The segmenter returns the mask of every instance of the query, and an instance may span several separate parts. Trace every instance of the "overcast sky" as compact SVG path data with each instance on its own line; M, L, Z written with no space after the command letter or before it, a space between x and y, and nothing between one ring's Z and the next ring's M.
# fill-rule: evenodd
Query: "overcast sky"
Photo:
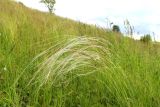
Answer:
M122 32L124 28L123 25L124 20L127 19L130 21L131 25L135 26L136 33L137 32L138 32L142 34L150 33L151 34L155 33L155 38L160 41L160 12L159 10L160 0L56 0L55 11L56 14L60 16L67 17L72 19L77 20L91 24L96 24L100 26L107 27L107 22L109 21L120 26ZM27 6L33 8L38 9L42 11L47 11L47 9L44 4L39 3L39 0L16 0L22 2ZM135 38L139 38L139 36L135 34Z

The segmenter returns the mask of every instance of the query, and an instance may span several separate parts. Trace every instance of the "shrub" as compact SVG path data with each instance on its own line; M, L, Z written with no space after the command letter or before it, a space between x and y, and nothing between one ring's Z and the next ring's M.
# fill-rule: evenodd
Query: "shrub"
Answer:
M120 29L118 25L113 25L112 30L114 32L120 32Z
M140 41L147 43L151 42L152 40L150 34L147 34L143 36L140 38Z

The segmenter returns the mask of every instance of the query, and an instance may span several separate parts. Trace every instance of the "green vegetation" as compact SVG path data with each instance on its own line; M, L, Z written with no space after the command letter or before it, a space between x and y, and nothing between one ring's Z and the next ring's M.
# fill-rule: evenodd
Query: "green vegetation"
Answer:
M114 32L120 32L120 29L118 25L113 25L112 30Z
M63 18L53 15L29 9L20 4L6 0L0 0L0 107L158 107L160 103L160 47L158 43L145 44L139 41L136 41L130 38L124 37L121 34L108 31L104 29Z
M44 3L47 7L50 13L53 13L54 7L54 6L56 2L55 0L41 0L41 3Z
M150 34L147 34L143 36L140 38L140 41L147 43L151 42L152 40Z

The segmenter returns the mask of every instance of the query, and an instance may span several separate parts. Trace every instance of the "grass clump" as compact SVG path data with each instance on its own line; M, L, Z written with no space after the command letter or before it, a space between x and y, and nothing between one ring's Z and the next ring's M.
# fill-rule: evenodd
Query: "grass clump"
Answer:
M110 32L105 29L96 27L92 25L88 25L57 16L46 13L43 13L36 10L32 10L20 4L7 0L1 0L0 3L0 68L0 106L5 107L74 107L148 107L158 107L160 104L160 71L159 73L160 65L160 47L158 42L156 43L151 42L148 44L125 37L118 33Z

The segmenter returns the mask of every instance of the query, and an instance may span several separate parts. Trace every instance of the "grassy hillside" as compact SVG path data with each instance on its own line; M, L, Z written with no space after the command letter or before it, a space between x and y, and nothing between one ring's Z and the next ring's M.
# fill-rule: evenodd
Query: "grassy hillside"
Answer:
M20 4L7 0L0 0L0 107L76 107L159 107L160 103L160 45L151 43L147 44L125 37L120 34L114 33L107 30L92 25L88 25L68 19L30 9Z

